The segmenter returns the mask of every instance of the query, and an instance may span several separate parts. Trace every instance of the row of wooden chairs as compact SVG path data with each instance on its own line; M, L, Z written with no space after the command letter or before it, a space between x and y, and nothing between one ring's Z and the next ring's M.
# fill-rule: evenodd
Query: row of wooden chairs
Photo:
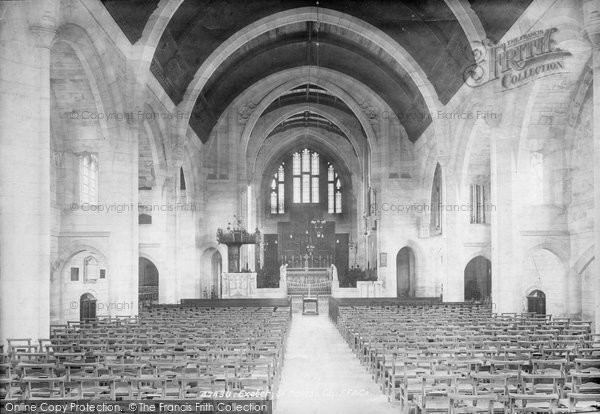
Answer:
M591 335L591 323L531 314L493 314L490 309L483 306L464 307L440 306L407 306L354 306L340 307L337 323L339 331L391 401L398 401L403 412L414 409L425 412L572 412L600 405L600 343L598 335Z
M226 398L242 393L255 399L270 399L278 387L291 315L289 308L258 307L254 308L204 308L150 307L134 318L100 318L88 321L52 326L50 338L37 340L13 338L7 341L7 352L0 355L0 397L14 399L58 398L71 399L76 398L137 399L160 398Z

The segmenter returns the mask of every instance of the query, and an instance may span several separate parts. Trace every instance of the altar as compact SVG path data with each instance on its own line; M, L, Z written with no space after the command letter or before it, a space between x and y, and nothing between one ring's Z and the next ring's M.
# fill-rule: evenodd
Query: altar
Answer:
M331 276L329 268L286 268L286 282L288 294L311 294L331 294Z

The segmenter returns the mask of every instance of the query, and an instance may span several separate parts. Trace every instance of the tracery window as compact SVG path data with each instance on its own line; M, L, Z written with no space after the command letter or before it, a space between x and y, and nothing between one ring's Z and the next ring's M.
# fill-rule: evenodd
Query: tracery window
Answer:
M471 184L470 189L470 224L485 224L487 220L486 213L487 207L487 198L485 190L485 186L482 184Z
M327 200L328 212L332 214L342 213L342 183L332 164L328 163L325 172L325 164L321 165L323 161L319 153L308 149L304 149L291 154L291 168L286 170L291 177L291 186L288 181L287 191L291 191L291 202L295 204L316 204L321 203L321 186L327 183ZM285 214L285 163L282 163L272 177L269 190L269 202L271 214ZM328 175L321 178L321 172Z
M319 203L319 162L320 164L319 154L306 149L293 154L293 203Z

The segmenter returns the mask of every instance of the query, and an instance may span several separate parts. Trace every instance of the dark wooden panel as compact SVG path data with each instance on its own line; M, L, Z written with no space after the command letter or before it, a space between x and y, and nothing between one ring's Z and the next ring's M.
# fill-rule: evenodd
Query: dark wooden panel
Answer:
M257 276L258 280L257 281L259 287L273 287L278 286L279 274L279 268L281 264L279 260L278 247L278 234L263 234L264 248L263 259L264 257L263 270Z
M215 300L207 299L181 299L181 305L156 305L152 307L177 307L182 306L205 307L271 307L269 306L278 307L290 307L291 303L289 298L283 299L213 299Z
M349 233L339 233L335 235L335 264L337 268L338 272L338 278L340 279L345 278L348 272L349 260L349 250L348 246L349 242Z

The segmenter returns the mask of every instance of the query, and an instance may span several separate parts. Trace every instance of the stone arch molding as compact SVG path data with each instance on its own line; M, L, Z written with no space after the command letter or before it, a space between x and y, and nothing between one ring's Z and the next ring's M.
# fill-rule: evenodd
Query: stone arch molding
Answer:
M525 156L531 150L529 142L530 134L537 132L538 120L533 118L538 114L534 109L541 104L548 105L547 98L547 86L559 86L564 83L579 82L574 94L572 87L556 88L553 96L554 104L561 112L563 105L569 105L569 113L566 118L566 122L553 124L553 130L562 135L568 140L572 135L572 121L577 118L580 107L576 106L578 99L582 99L586 96L581 94L583 88L583 93L588 85L585 73L588 68L591 57L591 49L589 44L583 37L579 16L573 15L571 10L571 15L567 14L544 19L547 27L555 27L559 29L556 35L556 47L573 53L565 59L565 71L551 76L541 77L534 80L526 88L530 90L525 99L525 110L522 114L505 112L509 119L521 120L520 131L516 134L517 138L514 149L517 156L517 171L526 170L529 161ZM516 104L513 109L519 108Z
M472 151L476 144L476 140L484 140L490 143L491 141L491 133L487 124L481 120L477 120L473 126L468 135L460 138L461 142L459 146L460 150L456 154L454 158L455 162L455 166L454 171L456 171L455 180L457 186L458 196L459 200L463 195L462 193L464 189L468 189L468 181ZM488 154L490 157L490 177L491 175L491 143L490 146L490 153Z
M69 246L62 248L58 256L50 263L50 273L52 277L62 274L65 266L71 258L80 253L86 251L94 254L97 260L103 263L106 267L108 273L110 274L110 270L109 268L110 264L106 256L99 247L91 244L79 242L74 242Z
M150 120L144 119L141 124L149 142L151 149L153 161L155 168L156 174L166 173L167 167L168 153L165 153L166 148L164 146L165 140L162 131L166 131L164 124L159 120L152 119ZM153 113L154 109L148 104L144 104L144 110Z
M491 262L492 261L490 252L486 250L480 250L476 252L467 256L465 262L464 260L464 264L463 269L467 266L469 262L477 257L482 257L486 259Z
M209 241L207 237L203 242L199 244L198 250L200 253L200 260L203 260L203 256L206 251L213 249L221 254L222 261L222 269L226 268L228 258L228 254L226 246L217 243L213 241Z
M153 255L144 249L140 248L138 254L138 258L143 258L148 260L153 263L159 272L159 276L160 274L160 261Z
M405 247L411 248L415 256L415 261L416 265L415 272L416 279L415 280L418 284L418 278L424 276L425 262L425 255L423 249L419 243L412 239L408 239L405 244L397 249L396 254L398 254L401 249Z
M259 151L254 161L253 168L252 181L256 186L256 188L260 188L260 184L266 168L272 163L273 159L277 158L280 154L284 153L297 142L298 137L305 135L305 131L296 132L279 141L276 146L271 147L264 156L260 156ZM336 154L336 147L328 141L327 137L314 130L310 130L309 136L317 141L325 148L332 153ZM337 153L337 161L342 163L342 167L348 171L352 171L351 167L353 164L345 154ZM355 180L354 175L351 176L352 184L355 184Z
M115 71L109 69L114 66L110 55L99 53L97 46L86 29L73 23L66 23L58 28L53 43L65 42L74 50L86 74L87 79L94 96L95 103L99 112L113 112L121 113L125 111L122 83L116 77ZM109 137L109 129L115 129L120 130L125 127L124 123L115 119L110 119L100 123L105 138Z
M520 303L523 311L526 311L528 306L527 297L535 291L539 291L544 293L547 299L548 293L548 287L541 283L535 283L527 286L520 294Z
M421 290L427 282L426 269L429 264L426 261L426 256L422 247L418 242L413 239L408 239L398 243L394 242L389 248L390 253L388 255L388 268L389 270L384 277L384 286L395 289L397 285L397 273L396 260L397 256L402 249L407 247L411 249L415 259L415 270L414 268L415 277L414 281L415 283L414 290L417 295L420 288ZM396 294L394 290L394 295Z
M523 260L526 261L535 253L541 250L544 250L553 255L560 261L562 266L562 271L566 274L567 270L567 266L570 257L567 251L566 246L563 246L557 242L545 241L529 248L523 257Z
M197 71L186 91L183 99L179 106L184 113L191 113L196 101L205 85L211 76L228 57L241 47L258 36L270 30L298 22L309 21L316 21L342 27L370 40L377 44L403 67L422 95L430 111L435 111L442 106L433 87L423 70L407 51L387 34L364 21L341 12L328 9L312 7L307 7L289 10L271 15L252 23L236 33L224 42L211 54ZM184 134L187 127L187 120L181 120L177 128L180 134Z
M246 151L253 131L259 119L270 104L284 93L300 85L310 82L333 93L350 108L361 124L367 136L370 151L378 140L376 129L364 108L373 108L382 114L384 110L391 112L391 108L373 91L363 84L340 72L323 68L310 71L310 67L304 66L279 72L269 76L254 84L245 91L232 103L232 107L239 108L245 125L240 139L243 150Z
M264 125L263 134L250 136L249 143L256 140L256 144L252 146L251 151L249 151L247 146L242 155L245 157L244 163L247 163L246 167L250 177L254 176L257 172L256 165L259 154L267 138L274 128L286 119L305 110L306 108L305 104L291 105L282 111L281 115ZM325 108L321 107L311 106L311 111L328 119L343 131L358 156L359 171L363 170L364 161L361 160L361 156L367 156L367 154L363 154L363 149L360 145L355 136L348 130L340 119ZM314 129L311 129L311 132L325 141L328 140L321 134L316 133ZM297 137L301 134L294 134Z
M183 2L183 0L161 0L151 15L146 23L141 36L136 43L137 52L139 61L137 73L145 77L139 80L142 85L146 83L145 81L150 74L150 65L161 38L171 19Z

